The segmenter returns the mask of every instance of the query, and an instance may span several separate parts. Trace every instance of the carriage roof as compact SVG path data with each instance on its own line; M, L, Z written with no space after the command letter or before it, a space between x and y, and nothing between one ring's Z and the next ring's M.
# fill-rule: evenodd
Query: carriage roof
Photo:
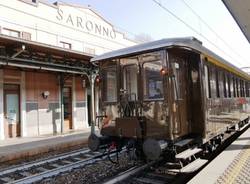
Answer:
M141 44L113 51L97 56L91 59L92 62L97 62L103 60L118 58L124 57L126 56L130 56L142 53L146 51L151 51L158 50L164 48L187 48L200 53L207 57L208 61L229 71L234 73L248 80L250 80L250 76L246 73L237 67L223 59L223 58L219 56L202 45L203 44L199 40L194 37L186 37L182 38L173 38L163 39L146 43Z

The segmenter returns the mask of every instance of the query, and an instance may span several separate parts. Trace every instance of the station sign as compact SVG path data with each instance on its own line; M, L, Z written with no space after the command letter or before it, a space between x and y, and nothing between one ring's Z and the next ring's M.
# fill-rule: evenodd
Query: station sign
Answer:
M86 16L83 11L80 11L76 13L71 13L66 10L62 9L62 7L59 7L57 11L56 18L59 22L67 25L87 32L93 34L111 39L116 39L116 33L112 26L110 26L103 24L99 21L95 20L96 19L90 16Z

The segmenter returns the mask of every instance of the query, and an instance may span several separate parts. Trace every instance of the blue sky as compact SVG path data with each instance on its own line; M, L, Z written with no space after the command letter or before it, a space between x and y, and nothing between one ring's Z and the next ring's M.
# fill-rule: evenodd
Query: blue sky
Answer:
M111 0L107 1L101 0L63 0L63 2L68 3L80 4L85 6L90 5L93 9L99 13L107 20L120 30L122 29L132 36L144 33L149 35L155 40L163 38L173 37L194 36L203 42L203 45L210 49L230 62L239 67L250 66L250 61L248 61L250 57L250 45L245 38L224 5L220 0L156 0L196 30L198 31L198 34L191 30L186 26L161 8L152 0ZM189 5L216 33L215 35L188 7ZM203 34L206 38L202 37ZM55 1L49 0L51 2Z

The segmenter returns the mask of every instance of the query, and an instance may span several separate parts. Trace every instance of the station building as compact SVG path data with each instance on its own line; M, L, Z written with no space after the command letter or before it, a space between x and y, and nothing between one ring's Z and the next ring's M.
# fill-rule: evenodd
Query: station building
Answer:
M113 25L89 7L85 7L61 2L56 2L52 4L41 0L12 0L10 1L0 1L0 108L0 141L7 138L46 135L51 134L64 133L73 130L81 130L89 128L88 117L88 76L93 67L89 62L92 57L106 52L137 44L132 40L128 39L124 34L116 30Z

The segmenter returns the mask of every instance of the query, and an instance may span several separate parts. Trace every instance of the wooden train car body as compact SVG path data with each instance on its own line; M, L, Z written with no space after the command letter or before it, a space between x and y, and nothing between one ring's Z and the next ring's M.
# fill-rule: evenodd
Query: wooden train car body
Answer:
M99 113L103 118L100 125L102 136L117 137L127 139L139 139L143 141L148 139L163 140L169 143L173 143L189 136L194 137L203 144L226 131L240 122L248 119L250 110L250 77L245 73L236 67L230 64L206 48L196 39L192 37L188 38L165 39L123 49L99 56L93 59L93 62L98 62L101 80L100 87L100 104Z

